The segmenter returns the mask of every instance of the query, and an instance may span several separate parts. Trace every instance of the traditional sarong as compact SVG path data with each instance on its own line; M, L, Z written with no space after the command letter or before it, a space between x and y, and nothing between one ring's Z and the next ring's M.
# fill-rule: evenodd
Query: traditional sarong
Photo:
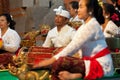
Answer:
M9 63L14 64L13 61L13 57L11 56L14 56L10 53L2 53L4 54L0 54L0 65L3 65L6 69ZM1 66L0 68L1 70Z
M83 76L84 78L85 72L85 64L83 60L79 58L71 57L60 57L57 61L56 59L56 63L55 61L54 64L52 66L52 74L51 72L52 76L52 80L59 80L58 75L60 71L68 71L72 73L81 73Z
M56 61L52 66L52 80L59 80L58 75L60 71L65 71L65 70L70 72L73 73L81 73L85 79L86 80L94 80L98 78L100 78L104 75L102 67L96 59L97 58L104 56L111 53L110 52L106 47L105 49L104 49L96 54L95 56L91 57L84 57L83 59L72 57L61 57L57 60ZM86 77L85 74L85 65L84 60L90 60L91 64L90 62L90 71L88 75Z

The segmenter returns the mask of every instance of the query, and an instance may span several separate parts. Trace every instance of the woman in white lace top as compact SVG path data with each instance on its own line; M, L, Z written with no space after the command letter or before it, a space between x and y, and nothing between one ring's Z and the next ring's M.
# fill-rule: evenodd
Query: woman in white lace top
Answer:
M115 13L115 9L113 5L111 4L105 3L104 2L102 7L103 9L103 15L105 19L105 22L102 26L102 27L105 37L113 37L118 33L118 29L119 30L117 25L116 24L117 21L119 21L118 15Z
M107 45L100 25L104 23L104 18L102 14L102 8L99 6L98 1L99 0L80 0L79 4L78 15L79 18L84 20L84 24L78 29L74 37L70 43L59 53L51 58L51 59L43 61L38 64L36 64L33 66L34 68L47 66L51 64L52 64L52 80L67 80L79 78L83 78L89 80L95 80L104 76L109 76L113 75L114 70L112 62L112 60L110 52L107 48ZM79 50L82 50L83 59L79 58L72 57L73 54Z
M9 15L11 14L1 14L0 17L0 38L2 38L3 44L2 48L0 49L1 51L0 50L1 54L3 52L10 52L15 53L18 49L20 46L21 39L17 32L14 30L13 30L15 23L12 19L13 18Z

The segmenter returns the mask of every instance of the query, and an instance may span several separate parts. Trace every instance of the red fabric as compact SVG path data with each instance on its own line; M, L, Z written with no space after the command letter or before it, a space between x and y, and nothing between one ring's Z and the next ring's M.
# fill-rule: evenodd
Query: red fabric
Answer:
M90 60L90 71L86 77L85 75L85 79L90 80L94 80L98 78L101 78L104 74L102 67L96 59L97 58L104 56L110 53L110 51L106 48L104 49L95 55L96 56L90 57L85 57L82 59L86 60Z
M52 77L52 80L60 80L58 77L59 72L62 71L68 71L72 73L81 73L84 77L85 73L85 64L83 60L79 58L78 58L67 56L63 57L61 57L52 64L52 69L51 73Z

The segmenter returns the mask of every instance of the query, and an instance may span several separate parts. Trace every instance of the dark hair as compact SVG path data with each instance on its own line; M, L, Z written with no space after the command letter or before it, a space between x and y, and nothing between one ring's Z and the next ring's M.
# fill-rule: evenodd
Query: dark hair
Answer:
M71 1L69 4L71 5L73 9L78 9L79 8L79 4L78 1Z
M11 15L7 13L2 13L4 14L0 14L0 16L5 16L8 23L9 23L9 27L12 29L15 29L14 25L17 23L13 20Z
M112 4L104 3L103 4L103 8L104 6L105 13L110 14L110 18L115 12L115 9L113 5Z
M117 2L117 0L111 0L113 4Z
M111 20L118 26L120 26L119 14L117 13L116 12L116 11L113 5L112 4L104 3L103 4L103 8L104 6L105 13L110 14L110 20ZM116 15L118 17L115 17L119 19L113 19L112 17Z
M120 5L118 4L118 0L116 0L116 6L120 11ZM120 15L120 12L119 13Z
M92 12L92 16L96 18L99 23L99 24L103 24L105 20L103 16L103 12L102 7L98 4L98 0L86 0L87 3L86 4L88 10L88 14L90 12Z

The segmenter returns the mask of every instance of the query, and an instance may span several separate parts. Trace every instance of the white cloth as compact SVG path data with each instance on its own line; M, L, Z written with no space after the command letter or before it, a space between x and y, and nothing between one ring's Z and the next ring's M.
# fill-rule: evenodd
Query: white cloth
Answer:
M16 52L20 46L21 39L20 38L17 32L16 31L9 28L8 28L4 35L1 37L3 41L3 49L10 52ZM0 30L0 37L1 35L1 28Z
M65 46L72 40L73 36L75 33L76 32L75 29L74 29L71 27L67 25L63 26L63 28L61 29L62 30L58 32L57 27L56 27L49 31L45 41L43 45L43 47L52 47L50 46L59 47L64 47Z
M71 56L77 52L75 51L79 51L77 50L81 49L83 54L81 55L86 56L87 56L91 57L95 55L103 49L107 47L107 46L104 35L103 34L100 24L97 22L95 18L93 18L87 23L82 25L77 31L72 41L58 54L54 56L57 59L62 56L67 56L67 55ZM97 58L97 60L101 65L102 66L104 71L104 75L107 76L113 75L114 70L113 68L112 59L110 54L107 55L99 58ZM89 60L85 60L86 74L86 76L89 72L90 66L90 62Z
M110 20L107 24L104 30L104 36L107 37L112 37L112 36L117 34L117 32L119 29L117 25L112 21ZM109 32L109 33L108 34L108 32Z
M62 9L64 8L61 6L59 6L59 7L53 10L54 11L56 12L56 15L58 15L68 18L70 18L70 13L67 11Z

